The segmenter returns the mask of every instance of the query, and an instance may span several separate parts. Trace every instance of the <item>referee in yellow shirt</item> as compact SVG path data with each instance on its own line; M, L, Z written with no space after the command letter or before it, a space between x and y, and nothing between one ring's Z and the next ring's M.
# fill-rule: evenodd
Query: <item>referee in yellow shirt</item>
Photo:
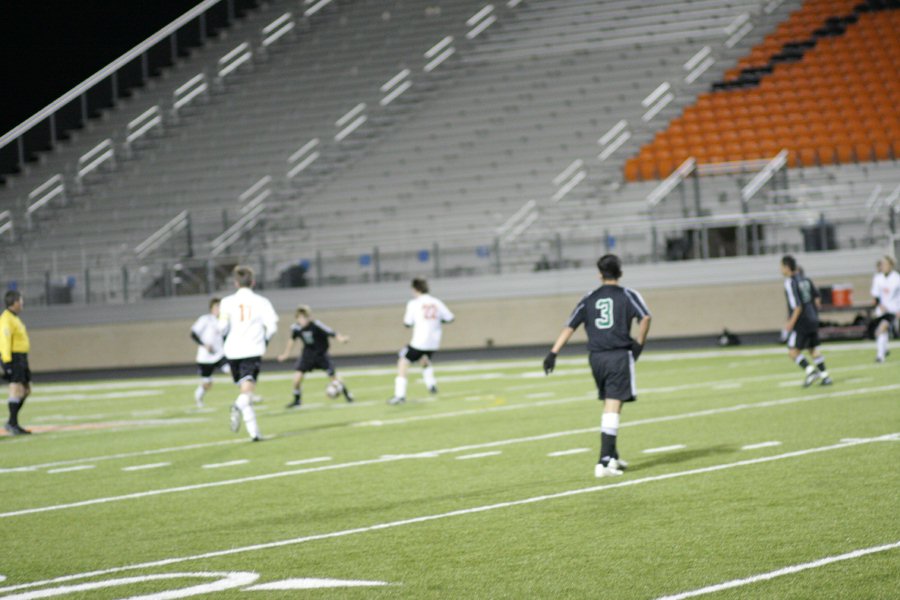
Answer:
M5 293L5 303L6 309L0 316L0 365L2 365L3 378L9 382L9 419L4 428L12 435L30 434L31 432L21 427L18 422L18 415L31 390L31 374L28 364L28 355L30 344L25 326L19 316L24 304L23 296L20 291L12 290Z

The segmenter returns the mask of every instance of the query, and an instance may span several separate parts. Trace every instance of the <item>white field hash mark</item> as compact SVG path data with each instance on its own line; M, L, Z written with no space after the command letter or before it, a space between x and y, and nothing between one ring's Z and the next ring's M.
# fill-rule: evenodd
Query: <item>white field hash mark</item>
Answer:
M214 469L241 465L249 463L249 459L241 459L220 463L207 464L201 466L206 469Z
M683 449L687 446L683 444L677 444L673 445L646 449L641 452L647 454L660 453Z
M62 468L48 470L47 473L50 474L55 474L71 472L87 470L94 469L96 465L77 465L79 466L74 466Z
M546 455L549 457L557 457L573 455L585 453L592 451L590 448L573 448L575 449L563 450L559 451L551 452Z
M733 580L687 592L661 597L656 600L680 600L743 586L762 581L770 580L774 578L828 565L837 562L854 559L871 554L892 550L900 548L900 541L857 550L834 556L827 557L809 562L791 566L746 578Z
M783 443L779 441L768 441L754 444L750 444L742 446L740 450L751 450L779 446Z
M169 462L161 462L159 463L153 463L124 467L120 470L127 472L146 470L166 467L172 464Z
M322 540L339 538L468 515L594 493L733 469L850 448L873 443L898 440L899 432L877 437L799 450L777 455L750 459L623 481L617 483L580 488L531 497L399 520L350 529L322 533L187 556L169 558L76 574L0 588L1 593L134 570L154 568L191 561L201 560L290 546Z
M299 465L308 464L331 461L333 457L327 456L321 456L323 457L318 457L296 460L288 461L284 464L287 466L294 466Z
M426 458L469 451L599 432L601 427L592 427L482 443L402 455L391 455L377 458L285 471L276 472L253 476L137 492L116 496L102 497L69 503L22 509L0 513L0 519L25 515L142 498L240 484L311 473L357 467L401 460ZM630 427L683 420L755 409L765 408L831 398L838 398L896 389L900 388L900 384L793 397L750 404L744 404L665 416L653 417L622 423L619 427Z

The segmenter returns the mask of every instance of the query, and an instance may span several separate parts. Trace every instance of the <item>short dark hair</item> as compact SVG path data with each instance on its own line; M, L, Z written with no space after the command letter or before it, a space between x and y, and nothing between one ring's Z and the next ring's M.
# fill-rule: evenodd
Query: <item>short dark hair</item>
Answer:
M411 287L420 293L425 294L429 292L428 282L423 278L418 277L413 279L411 283Z
M789 268L791 272L797 271L797 262L795 258L791 255L784 255L781 260L781 264Z
M610 280L619 280L622 276L621 259L616 255L612 254L608 254L601 257L597 262L597 267L603 279Z
M221 299L217 297L212 297L209 302L209 306L210 310L215 306L221 303Z
M252 287L254 280L254 272L252 268L248 266L238 265L233 269L233 276L235 281L239 287Z
M22 298L22 293L17 290L10 290L5 293L4 301L5 299L5 306L8 308L17 302Z

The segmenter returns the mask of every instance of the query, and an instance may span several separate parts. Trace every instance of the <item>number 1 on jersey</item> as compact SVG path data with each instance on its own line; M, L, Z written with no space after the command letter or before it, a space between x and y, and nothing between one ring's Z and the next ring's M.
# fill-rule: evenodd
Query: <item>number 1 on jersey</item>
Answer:
M240 313L240 321L242 322L251 318L251 306L242 304L239 305ZM246 311L244 310L246 306Z

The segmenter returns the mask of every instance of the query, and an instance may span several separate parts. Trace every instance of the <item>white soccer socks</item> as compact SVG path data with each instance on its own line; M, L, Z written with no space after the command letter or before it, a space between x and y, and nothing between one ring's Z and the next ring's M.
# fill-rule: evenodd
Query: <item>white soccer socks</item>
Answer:
M879 333L876 337L876 343L877 353L876 357L879 362L883 362L886 358L888 347L889 340L889 336L887 332Z
M196 387L194 394L195 401L198 407L203 407L203 402L206 391L205 386L204 388L203 382Z
M399 376L395 378L394 398L404 398L406 397L408 381L406 377L399 377Z
M423 379L426 387L429 391L436 388L436 379L433 366L429 365L423 369Z
M246 427L247 431L251 438L259 438L259 432L255 412L252 406L250 395L242 393L238 397L235 403L235 405L240 411Z

